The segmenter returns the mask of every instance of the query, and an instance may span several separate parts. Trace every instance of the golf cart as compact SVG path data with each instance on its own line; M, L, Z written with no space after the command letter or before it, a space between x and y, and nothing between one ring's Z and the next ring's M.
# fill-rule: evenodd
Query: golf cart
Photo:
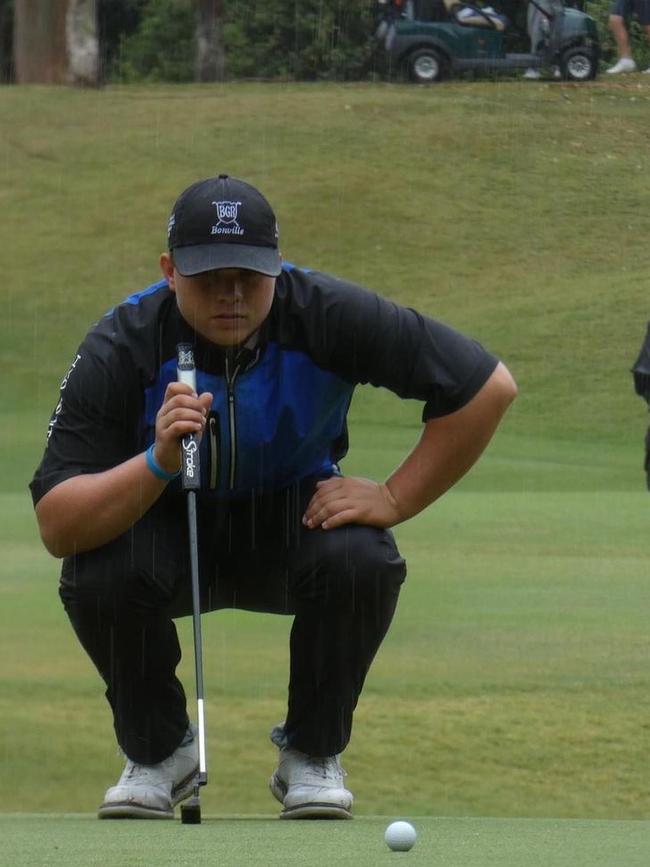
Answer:
M407 0L407 2L384 4L392 7L389 17L380 23L377 35L382 40L391 60L406 71L411 79L418 83L432 83L460 71L507 72L522 69L555 68L563 79L578 82L588 81L596 77L600 53L599 37L595 20L577 8L559 0L530 0L544 15L545 35L536 52L531 52L526 30L526 3L496 2L491 6L448 0Z

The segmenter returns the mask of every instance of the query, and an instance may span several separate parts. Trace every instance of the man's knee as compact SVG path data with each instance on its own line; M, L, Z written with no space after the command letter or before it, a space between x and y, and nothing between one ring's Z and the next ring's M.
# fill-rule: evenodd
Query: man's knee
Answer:
M134 546L131 534L127 533L116 540L97 549L66 558L63 563L60 585L60 595L66 609L73 603L78 610L89 607L116 616L124 609L152 609L168 605L172 595L173 589L166 564L156 566L156 560L151 551L142 546Z
M355 525L348 525L331 531L314 531L319 533L318 543L313 546L310 560L299 584L310 595L317 595L339 604L347 600L353 603L359 603L366 598L376 600L388 597L396 599L406 574L406 565L397 548L392 533L378 528Z
M353 570L358 581L368 584L372 587L379 582L380 587L389 591L398 590L405 579L406 573L406 564L397 549L392 532L369 527L363 527L359 536L355 541L354 546Z

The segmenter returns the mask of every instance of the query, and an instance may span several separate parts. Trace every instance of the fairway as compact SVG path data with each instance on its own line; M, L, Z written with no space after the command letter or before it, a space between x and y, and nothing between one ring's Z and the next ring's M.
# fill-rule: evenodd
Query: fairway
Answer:
M368 864L476 865L622 867L650 864L650 591L647 543L649 501L641 466L647 408L633 392L630 371L649 317L648 75L582 86L458 80L433 89L402 85L262 84L114 87L98 93L39 87L0 88L0 169L6 250L0 352L6 374L0 383L0 863L13 864ZM276 204L284 257L362 283L473 335L506 362L518 382L520 395L483 459L455 489L418 517L394 529L410 570L392 627L367 680L344 764L355 799L354 823L278 823L266 783L277 759L267 734L285 712L290 619L225 611L204 619L209 783L203 795L204 825L93 822L90 816L122 770L102 685L72 633L56 594L59 568L40 545L26 484L40 458L62 375L87 328L116 302L156 280L168 212L179 189L219 170L250 179ZM383 481L419 438L421 406L365 386L353 398L345 472ZM390 854L383 844L383 829L391 817L412 819L421 836L409 855ZM184 652L180 673L194 708L190 621L178 624Z
M38 816L9 814L0 817L4 862L19 867L30 865L85 867L92 865L147 867L193 867L198 864L215 864L231 867L299 867L312 864L339 865L343 867L378 867L396 865L439 867L612 867L647 867L650 822L578 821L410 818L418 833L414 848L407 853L389 851L382 837L391 817L366 817L349 822L282 822L267 816L205 816L201 826L184 826L177 822L100 822L80 815Z

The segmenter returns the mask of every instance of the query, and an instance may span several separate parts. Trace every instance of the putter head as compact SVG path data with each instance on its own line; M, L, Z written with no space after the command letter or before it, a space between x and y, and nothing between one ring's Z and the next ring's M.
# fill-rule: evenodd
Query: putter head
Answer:
M194 795L181 805L181 822L184 824L201 824L201 813L200 800L198 796Z

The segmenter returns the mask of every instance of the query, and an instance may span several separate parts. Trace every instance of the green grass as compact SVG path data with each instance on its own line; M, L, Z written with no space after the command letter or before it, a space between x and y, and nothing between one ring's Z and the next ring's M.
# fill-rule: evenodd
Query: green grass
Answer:
M647 836L650 831L650 822L576 821L412 818L418 837L410 853L392 853L383 842L384 831L392 817L368 817L352 822L334 823L282 823L268 816L204 816L201 826L183 826L176 822L138 823L95 822L77 815L40 816L11 814L0 817L4 856L15 866L39 864L71 867L97 865L154 865L180 867L214 862L227 867L276 867L296 867L308 864L331 864L352 867L378 867L404 863L434 867L568 867L647 867Z
M193 179L224 169L257 182L277 207L283 252L288 260L348 276L469 331L508 360L523 389L511 423L524 434L633 441L632 420L640 414L630 391L629 372L647 315L650 215L645 204L644 183L650 168L646 126L650 86L640 75L581 87L513 82L453 83L437 88L390 85L234 85L109 89L101 94L41 88L0 89L0 201L8 220L3 284L2 363L14 372L2 385L2 407L51 410L57 383L89 324L117 300L155 279L168 214L178 192ZM386 404L389 420L403 419L402 410Z
M645 201L649 82L632 75L624 83L603 81L584 87L460 81L441 87L236 84L218 87L113 88L100 93L41 88L0 88L0 201L7 219L2 284L0 419L0 811L89 813L122 769L100 683L68 626L56 593L58 566L39 544L26 486L40 454L59 382L88 325L122 297L154 280L167 217L176 194L194 178L225 170L257 182L277 208L286 259L353 278L470 332L505 359L518 380L521 394L484 459L453 492L395 533L410 568L395 622L368 678L345 763L361 821L342 826L291 826L259 820L206 823L194 837L139 824L2 818L2 843L32 854L30 863L83 863L89 849L118 863L141 863L138 846L160 847L151 863L182 863L177 846L191 839L208 848L246 846L247 863L287 863L300 834L332 863L347 863L347 835L355 858L383 859L380 815L555 817L572 821L523 824L422 820L421 840L408 858L430 864L537 864L582 864L633 865L643 823L573 821L648 818L650 596L647 553L647 499L641 471L644 406L633 393L629 371L646 326L650 222ZM288 619L224 611L204 620L211 782L203 796L206 815L267 814L274 808L265 784L275 760L266 732L285 712ZM371 389L360 389L352 409L348 472L383 479L418 437L420 408ZM183 678L192 692L191 624L182 622Z

